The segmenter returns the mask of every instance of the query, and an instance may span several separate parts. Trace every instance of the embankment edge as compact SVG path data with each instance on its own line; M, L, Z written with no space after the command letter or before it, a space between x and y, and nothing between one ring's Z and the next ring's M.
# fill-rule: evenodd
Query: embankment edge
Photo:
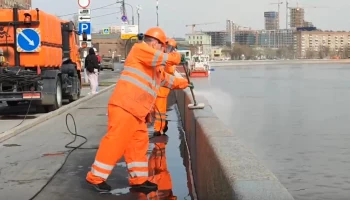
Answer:
M215 114L207 100L201 96L197 96L197 101L206 104L205 109L189 110L187 105L193 102L189 90L175 90L175 94L177 101L179 111L189 147L192 160L192 167L196 191L200 200L212 199L229 200L292 200L294 199L288 191L279 181L274 174L263 165L256 156L247 147L242 144L233 131L229 130Z

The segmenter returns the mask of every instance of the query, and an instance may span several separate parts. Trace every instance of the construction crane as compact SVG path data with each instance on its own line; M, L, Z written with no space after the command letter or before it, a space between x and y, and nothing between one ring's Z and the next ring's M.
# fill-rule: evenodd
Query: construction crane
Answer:
M276 5L277 4L278 6L278 16L280 13L280 5L281 5L284 3L279 0L277 1L279 2L275 3L271 3L268 5Z
M192 32L194 35L195 31L195 27L199 25L202 25L215 24L219 22L208 22L210 23L206 23L192 24L186 25L186 27L192 26Z
M296 3L296 7L293 8L330 8L326 6L320 6L306 5L301 5L298 3ZM293 7L288 7L289 9Z

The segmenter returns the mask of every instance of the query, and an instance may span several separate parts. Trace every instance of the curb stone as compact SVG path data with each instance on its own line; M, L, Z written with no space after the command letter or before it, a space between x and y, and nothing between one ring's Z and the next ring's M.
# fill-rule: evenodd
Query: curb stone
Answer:
M115 86L115 84L112 85L107 87L101 90L97 94L93 95L89 95L79 99L60 108L56 110L42 115L37 118L32 120L28 123L21 125L6 131L2 133L0 133L0 143L5 141L29 129L52 118L59 115L76 106L93 98L102 94L106 92Z

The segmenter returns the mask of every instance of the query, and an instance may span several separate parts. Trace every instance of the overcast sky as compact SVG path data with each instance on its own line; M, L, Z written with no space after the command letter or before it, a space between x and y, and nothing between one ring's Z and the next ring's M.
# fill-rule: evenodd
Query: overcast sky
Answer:
M277 0L216 0L212 1L206 0L159 0L159 24L166 32L171 37L182 37L186 33L191 32L191 27L186 27L187 24L199 23L218 22L214 24L199 26L195 27L197 31L204 30L225 30L225 20L229 19L234 21L241 26L252 27L252 29L262 29L264 25L263 11L277 11L277 5L268 5L271 3L277 2ZM299 0L299 7L305 7L305 20L313 22L316 27L326 30L330 29L337 30L350 30L350 0ZM32 0L34 8L38 7L40 9L47 12L58 15L63 15L78 12L78 0L61 0L57 1L49 0ZM119 8L120 4L116 4L111 7L92 11L92 26L96 29L100 29L108 27L112 25L121 25L121 16ZM137 19L136 6L139 5L143 8L140 15L140 25L142 33L148 28L156 25L156 0L125 0L134 7L135 17L135 24L137 24ZM117 0L91 0L91 9L114 3ZM284 2L281 6L281 27L285 28L285 15L286 11ZM130 6L126 7L131 24L132 12ZM291 6L297 6L296 0L289 0ZM107 16L97 17L93 17L107 14L113 14ZM320 8L309 8L307 7L317 6ZM66 17L70 19L73 15Z

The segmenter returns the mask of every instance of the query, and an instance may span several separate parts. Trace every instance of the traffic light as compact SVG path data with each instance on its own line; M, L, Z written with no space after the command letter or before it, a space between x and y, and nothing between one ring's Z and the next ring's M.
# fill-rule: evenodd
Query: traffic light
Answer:
M87 40L87 35L84 31L82 34L83 41L87 41L88 39Z

